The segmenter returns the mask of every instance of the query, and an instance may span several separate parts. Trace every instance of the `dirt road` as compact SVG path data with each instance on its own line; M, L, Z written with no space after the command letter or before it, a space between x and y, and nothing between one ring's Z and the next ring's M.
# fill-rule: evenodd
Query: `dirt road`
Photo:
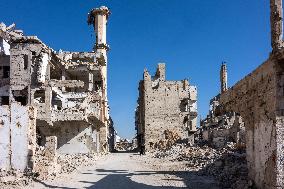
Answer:
M110 188L119 189L155 189L160 188L167 189L183 188L206 189L210 188L214 189L218 189L213 179L201 177L193 173L176 170L167 170L166 166L160 166L160 168L151 165L151 160L144 156L139 156L138 154L128 153L113 153L96 162L95 166L81 168L73 173L68 175L61 175L54 180L34 183L26 188L34 188L38 189L43 188L58 188L71 189L80 188L103 189L112 189ZM159 162L154 160L153 164L157 164Z

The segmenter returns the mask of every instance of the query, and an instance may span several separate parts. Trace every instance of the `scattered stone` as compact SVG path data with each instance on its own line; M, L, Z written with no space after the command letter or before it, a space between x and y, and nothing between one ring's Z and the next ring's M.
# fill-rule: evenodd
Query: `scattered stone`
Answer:
M222 188L230 188L241 189L248 188L248 170L246 160L246 153L244 149L238 149L236 143L228 142L224 148L214 148L207 145L201 144L197 144L192 146L185 144L178 144L173 145L170 149L164 150L159 150L153 151L149 154L153 153L153 157L174 162L185 162L185 170L197 172L199 175L210 176L215 177L219 184Z

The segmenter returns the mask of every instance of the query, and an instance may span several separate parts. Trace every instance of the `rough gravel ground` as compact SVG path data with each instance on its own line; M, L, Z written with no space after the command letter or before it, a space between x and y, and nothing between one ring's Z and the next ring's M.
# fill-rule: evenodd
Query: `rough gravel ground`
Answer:
M28 189L55 188L69 189L82 188L109 189L113 188L118 189L154 189L158 188L169 189L181 188L200 189L219 189L213 178L198 176L196 173L182 170L182 164L172 164L168 162L164 162L161 160L147 156L140 156L134 153L115 153L104 156L96 161L95 165L87 167L80 168L71 174L63 174L53 180L36 182L24 188Z

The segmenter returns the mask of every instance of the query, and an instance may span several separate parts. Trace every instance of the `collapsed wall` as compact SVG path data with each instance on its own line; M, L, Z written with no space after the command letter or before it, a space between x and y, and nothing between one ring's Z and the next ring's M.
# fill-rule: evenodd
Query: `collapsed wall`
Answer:
M194 143L194 132L196 131L197 113L197 92L196 87L189 84L188 80L176 81L167 81L165 74L165 64L158 64L156 75L152 77L151 76L146 69L144 72L144 79L139 84L139 91L138 106L136 110L136 126L138 142L138 146L141 147L145 146L146 151L158 147L162 140L168 140L169 136L167 133L176 133L178 139L185 139L190 143Z
M246 131L246 141L247 161L249 169L249 177L261 188L271 188L276 186L277 171L276 168L278 150L276 140L277 134L276 130L277 120L276 107L277 101L276 97L277 93L277 73L276 69L277 63L272 59L270 59L254 71L225 92L220 95L220 108L222 113L233 111L239 113L244 120ZM272 174L276 177L271 177Z

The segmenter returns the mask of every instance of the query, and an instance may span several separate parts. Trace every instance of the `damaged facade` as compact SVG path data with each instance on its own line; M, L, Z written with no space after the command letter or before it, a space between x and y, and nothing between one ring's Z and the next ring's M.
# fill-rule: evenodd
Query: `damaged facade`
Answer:
M269 189L274 188L284 188L284 167L283 163L284 155L284 96L284 57L283 34L283 13L282 0L270 0L271 18L271 40L272 52L267 60L252 72L245 77L230 88L213 98L212 104L215 104L213 115L209 115L203 123L203 127L214 122L210 118L217 118L221 116L225 116L232 112L241 117L245 127L246 158L247 160L249 179L253 181L257 188Z
M139 90L138 105L135 114L135 125L137 133L138 148L145 146L145 150L148 151L161 145L168 145L164 144L173 133L177 136L176 139L183 139L188 140L189 143L194 143L194 134L196 130L197 118L197 90L195 86L191 86L188 80L176 81L167 81L165 73L165 64L158 64L158 67L155 76L150 75L147 70L144 71L143 78L139 84Z
M109 134L108 130L113 127L113 123L110 118L107 94L107 52L109 48L106 42L106 26L108 17L110 13L107 7L94 8L89 14L88 23L94 26L96 37L96 43L92 52L73 52L61 51L57 52L52 49L39 40L36 36L25 36L22 31L15 30L15 24L7 27L2 23L0 27L0 114L0 168L8 169L11 168L23 170L27 168L34 168L36 145L45 146L52 151L56 151L56 153L75 154L95 152L108 151Z

